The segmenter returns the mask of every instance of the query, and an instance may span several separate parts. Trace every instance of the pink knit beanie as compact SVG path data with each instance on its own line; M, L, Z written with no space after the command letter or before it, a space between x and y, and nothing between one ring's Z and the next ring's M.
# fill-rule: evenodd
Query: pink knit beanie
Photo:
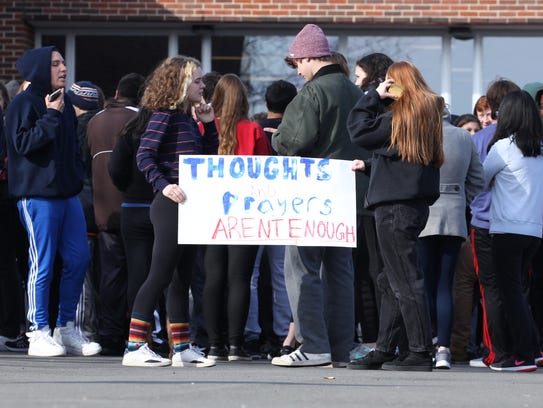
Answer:
M327 38L321 28L314 24L307 24L296 36L289 50L288 58L298 59L299 58L315 58L332 55L331 54Z

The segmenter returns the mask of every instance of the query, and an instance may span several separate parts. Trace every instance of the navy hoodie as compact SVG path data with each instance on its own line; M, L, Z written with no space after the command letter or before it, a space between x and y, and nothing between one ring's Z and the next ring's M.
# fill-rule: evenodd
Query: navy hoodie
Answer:
M26 51L15 64L22 77L31 82L28 88L13 99L7 109L5 130L8 156L8 186L10 195L16 198L40 197L45 198L65 198L77 195L82 187L83 169L77 137L77 117L68 97L64 97L64 112L46 108L45 96L51 92L51 54L57 48L50 46Z

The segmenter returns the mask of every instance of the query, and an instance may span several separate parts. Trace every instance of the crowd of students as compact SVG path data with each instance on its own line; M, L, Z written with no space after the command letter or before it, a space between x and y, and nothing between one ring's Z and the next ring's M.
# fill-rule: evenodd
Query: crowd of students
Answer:
M203 74L199 60L181 55L164 59L147 78L133 72L120 79L114 98L105 104L99 87L88 81L78 81L65 91L67 69L60 51L51 46L26 51L17 62L19 73L30 84L11 99L4 87L0 87L5 120L1 135L2 169L0 287L0 351L26 351L30 356L119 355L124 366L213 367L219 361L245 361L269 357L272 365L286 367L329 365L359 370L372 369L419 371L450 368L453 362L468 362L498 371L531 372L542 362L543 313L540 240L543 232L543 186L537 178L543 169L542 84L527 84L524 91L507 79L494 80L469 114L453 115L413 63L393 60L380 52L367 55L356 62L354 84L349 78L349 67L341 54L332 52L322 28L309 23L296 35L285 60L307 82L299 92L286 81L272 82L265 95L268 112L258 121L250 119L247 88L236 74ZM349 160L356 175L358 248L236 245L177 245L178 209L188 198L178 173L179 154L268 155L300 156Z

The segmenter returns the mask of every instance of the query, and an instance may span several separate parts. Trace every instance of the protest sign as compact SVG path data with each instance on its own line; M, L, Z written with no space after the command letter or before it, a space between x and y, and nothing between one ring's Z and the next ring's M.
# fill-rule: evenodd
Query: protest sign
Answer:
M179 205L178 243L183 244L245 244L356 247L356 206L355 179L351 161L314 158L274 156L207 156L203 155L181 156L179 162L179 182L187 197L186 203Z

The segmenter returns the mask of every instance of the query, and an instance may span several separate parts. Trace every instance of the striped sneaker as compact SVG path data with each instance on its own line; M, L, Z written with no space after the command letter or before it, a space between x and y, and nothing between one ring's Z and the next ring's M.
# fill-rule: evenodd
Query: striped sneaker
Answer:
M328 365L332 363L331 357L331 353L316 354L303 352L299 349L298 349L289 354L278 357L273 358L271 362L273 365L285 367L306 367Z

